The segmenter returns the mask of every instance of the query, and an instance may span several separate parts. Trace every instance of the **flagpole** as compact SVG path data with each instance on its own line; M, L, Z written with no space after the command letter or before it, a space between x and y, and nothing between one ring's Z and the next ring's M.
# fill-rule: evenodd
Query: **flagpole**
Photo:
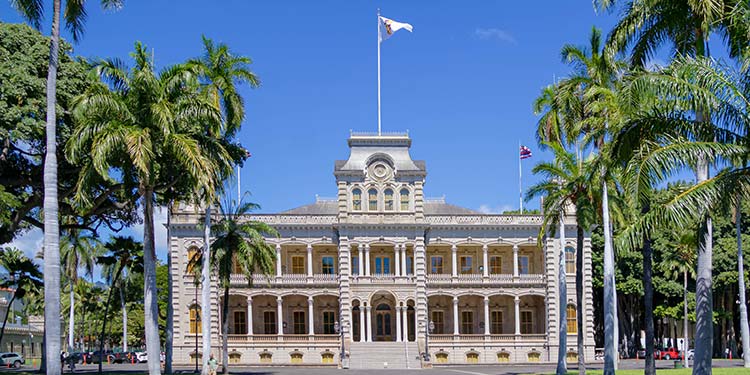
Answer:
M239 165L237 165L237 204L238 208L240 204L241 192L241 184L240 171L241 169Z
M522 188L522 175L521 152L521 143L519 139L518 157L519 169L519 200L520 214L523 214L523 207Z
M380 56L380 46L381 42L380 29L380 10L378 7L377 16L378 37L377 44L377 81L378 119L378 135L381 136L381 79Z

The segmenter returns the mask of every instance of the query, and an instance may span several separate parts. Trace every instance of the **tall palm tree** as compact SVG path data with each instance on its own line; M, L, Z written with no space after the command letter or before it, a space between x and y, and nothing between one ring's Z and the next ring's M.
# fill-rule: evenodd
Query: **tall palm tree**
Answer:
M67 236L63 237L61 244L61 264L65 275L69 281L69 318L68 349L72 352L74 348L75 306L75 287L79 281L79 271L82 267L86 275L93 276L96 259L100 251L99 243L97 239L91 236L81 235L76 231L70 231Z
M527 199L539 196L545 196L544 207L545 217L542 229L558 224L560 233L560 257L558 286L560 295L560 348L558 356L557 374L566 374L567 328L567 290L565 252L566 244L564 228L564 221L565 211L571 204L575 207L576 222L576 303L578 326L577 335L578 369L580 374L585 374L584 338L583 319L584 315L583 278L583 251L584 233L592 221L593 213L593 198L591 189L593 176L590 172L590 166L574 154L565 150L561 144L549 143L545 145L553 151L556 159L552 162L544 162L534 166L533 173L542 175L544 180L528 189ZM538 238L543 238L543 231Z
M128 185L133 187L142 203L144 223L144 298L146 345L149 358L159 358L161 349L158 328L158 312L156 282L156 259L154 243L154 201L168 190L189 197L189 192L200 190L212 195L224 171L231 168L232 156L224 145L211 136L205 128L219 127L221 115L205 97L197 92L197 84L190 73L181 66L169 67L159 74L155 74L150 54L141 43L137 41L133 55L136 64L129 72L120 60L104 60L97 63L96 68L103 81L95 83L77 99L74 115L78 123L67 149L67 157L75 163L82 164L83 172L79 180L76 198L83 206L91 203L84 187L87 183L87 174L97 174L112 181L112 170ZM156 375L160 373L159 361L149 361L149 374Z
M15 248L5 248L0 253L0 266L6 271L7 275L3 280L0 280L0 287L6 288L15 290L8 304L0 333L0 343L2 340L6 324L15 300L24 298L27 292L41 288L42 284L41 280L43 276L37 265L19 250Z
M623 15L609 35L608 44L617 50L623 52L630 48L631 61L634 65L645 66L660 47L669 44L675 55L700 57L709 56L708 40L712 33L718 33L726 43L730 57L740 57L750 41L750 35L747 31L747 23L734 21L735 17L728 17L744 2L739 0L628 0L625 5ZM710 373L713 348L713 307L711 266L712 262L712 223L709 211L704 211L704 224L700 227L701 235L697 264L698 270L696 294L696 305L697 326L694 374ZM709 164L704 161L699 161L695 168L698 183L707 180L709 176ZM594 0L595 5L607 10L614 4L615 0ZM698 122L707 120L711 114L699 108L695 112Z
M259 78L250 70L251 59L247 57L233 54L227 45L222 43L216 44L210 39L203 36L204 53L202 57L189 60L185 65L199 77L204 92L216 109L221 111L223 120L219 129L213 129L213 134L227 141L231 140L239 130L242 122L245 117L243 97L238 93L238 85L247 84L254 89L260 85ZM201 306L205 307L201 316L202 321L203 375L207 375L209 368L207 363L211 346L211 330L210 290L211 286L209 270L211 219L211 208L213 201L207 199L205 212L204 235L204 253L203 276ZM167 349L167 363L171 358L171 351ZM246 153L241 155L244 161Z
M266 237L279 237L278 232L263 222L251 221L244 221L243 216L260 207L255 204L232 201L228 199L221 207L221 219L212 228L212 233L215 239L211 246L211 254L210 265L212 272L218 276L219 286L223 289L222 310L222 366L224 374L228 374L228 343L229 291L231 284L231 275L238 269L247 279L249 284L252 288L253 275L258 272L269 277L274 271L276 255L274 246L266 242ZM202 266L204 260L197 257L195 266Z
M735 219L737 242L738 255L737 259L738 263L738 281L739 301L740 325L743 355L744 367L750 368L750 354L743 354L746 353L750 353L750 330L748 318L746 299L746 291L744 265L744 259L742 247L742 233L741 229L742 225L741 205L739 204L735 206Z
M135 274L142 274L143 270L143 249L141 245L128 237L118 237L111 238L106 247L109 252L107 255L98 257L97 262L103 266L102 270L102 274L107 282L113 288L117 288L119 293L123 327L122 338L123 351L128 352L128 343L127 345L128 333L127 329L128 321L128 316L125 295L125 291L130 285L131 280Z
M43 177L44 185L44 244L45 258L44 267L45 301L45 352L51 358L56 358L60 350L60 326L56 323L60 315L60 261L58 207L56 112L56 86L59 60L61 0L52 0L53 13L52 18L50 52L46 89L46 148ZM83 32L83 25L87 14L84 0L67 1L64 14L67 29L71 31L74 41L78 41ZM11 4L18 10L20 14L36 28L40 27L44 12L43 2L39 0L11 0ZM119 9L122 5L122 0L101 0L101 5L106 9ZM47 368L47 375L58 375L61 371L61 364L53 360Z

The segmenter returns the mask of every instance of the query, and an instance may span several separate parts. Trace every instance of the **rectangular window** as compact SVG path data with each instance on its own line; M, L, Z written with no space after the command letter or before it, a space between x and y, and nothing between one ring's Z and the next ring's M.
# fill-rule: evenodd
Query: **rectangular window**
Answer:
M463 274L468 274L472 273L472 257L470 256L461 256L460 259L460 273Z
M292 274L305 274L305 257L303 256L292 256Z
M335 312L331 311L324 311L323 314L323 333L326 334L336 334L335 329Z
M496 310L491 312L491 323L490 330L491 334L503 334L503 312L500 310Z
M334 261L333 257L329 256L326 256L322 257L322 273L325 274L333 274L335 273L334 266Z
M473 311L462 311L461 314L461 334L473 334L473 322L474 324L473 317Z
M434 274L443 274L443 258L440 256L434 256L432 257L431 258L431 273Z
M501 274L502 272L502 258L499 256L491 256L489 262L489 270L488 270L490 274Z
M202 323L200 315L200 308L196 308L196 306L192 306L189 311L189 334L195 334L200 333L202 329Z
M353 256L352 259L352 265L351 267L353 276L354 275L361 275L359 269L359 257L357 256Z
M444 315L443 311L432 311L432 322L434 325L434 329L432 333L435 334L443 334L444 332Z
M306 334L306 322L305 315L306 315L304 311L293 311L293 334Z
M375 260L375 274L390 274L390 258L388 257L376 257Z
M234 311L234 334L247 334L247 318L246 311Z
M528 275L529 273L529 257L527 256L519 256L518 259L518 266L519 268L518 273L521 275Z
M406 274L409 275L413 275L413 257L409 256L406 259Z
M276 313L275 311L263 311L264 334L277 334Z
M520 318L521 332L523 334L529 334L533 333L533 315L532 311L526 310L521 312L521 320Z

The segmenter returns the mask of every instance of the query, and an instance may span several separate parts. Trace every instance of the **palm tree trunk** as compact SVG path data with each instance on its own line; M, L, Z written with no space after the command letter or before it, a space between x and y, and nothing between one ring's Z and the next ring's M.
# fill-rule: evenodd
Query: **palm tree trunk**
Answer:
M559 328L558 333L559 337L558 358L556 373L558 375L567 375L567 369L566 363L567 341L567 282L565 266L565 250L566 244L564 222L564 209L560 211L559 226L559 238L560 242L559 257L558 284L558 289L559 297L558 301L559 317Z
M46 331L42 339L42 349L41 353L40 366L39 373L42 374L46 373L47 366L47 362L46 360L47 356L46 351L47 346L46 343Z
M102 328L99 341L99 346L98 371L99 375L103 374L103 368L102 370L103 363L106 358L104 355L104 347L106 328L106 324L108 320L108 315L112 297L112 290L115 286L114 283L119 279L122 268L120 265L117 270L112 284L109 289L103 317L102 322Z
M128 330L127 326L128 320L128 315L125 301L124 292L124 287L122 284L119 289L120 298L122 313L123 324L122 341L123 352L128 352L128 345L127 341L128 337Z
M0 329L0 343L2 343L2 341L4 334L5 329L10 311L16 297L16 293L14 293L7 307L6 308L6 312L5 317L3 321L2 329Z
M689 330L688 315L688 271L686 268L683 272L683 278L684 298L683 305L684 303L683 314L684 314L683 327L684 344L683 346L684 354L683 358L684 362L684 367L689 369L689 362L687 358L687 354L689 347L688 328Z
M69 324L68 341L69 351L72 352L74 347L74 328L75 300L73 287L74 287L72 279L70 285L70 290L69 297L70 301L69 316Z
M229 305L229 287L227 286L224 290L224 296L222 310L222 367L224 375L228 375L228 333L228 328L229 326L228 321L229 313L228 309Z
M46 354L48 358L57 358L61 350L60 335L60 259L59 238L57 165L56 144L56 83L59 61L59 44L61 0L54 0L51 33L50 54L46 87L46 150L43 176L44 188L44 201L43 205L44 219L44 266L45 324ZM48 375L60 375L62 368L61 361L53 360L47 364L46 370Z
M739 304L740 326L742 346L742 350L744 362L744 367L750 368L750 330L748 326L748 317L746 301L746 295L744 271L744 261L742 248L741 223L741 204L738 203L736 213L736 230L738 254L738 275L739 297Z
M165 374L172 375L173 341L173 334L174 326L173 322L174 318L174 312L172 303L173 299L173 278L171 270L172 270L172 256L168 246L167 256L168 280L168 299L166 325L165 362ZM172 204L171 201L167 208L167 239L168 243L171 236L171 220Z
M201 310L202 332L202 360L203 364L202 375L208 375L209 371L208 361L210 357L211 349L211 307L210 292L211 288L210 269L210 236L211 214L211 206L207 203L204 228L204 245L202 261L202 283Z
M148 359L148 367L150 375L160 375L160 353L161 351L158 324L158 312L156 278L156 259L154 243L153 200L153 188L149 186L144 189L144 273L144 304L146 347Z
M583 321L584 311L583 307L584 303L583 292L583 252L584 230L581 225L577 225L576 274L576 305L577 331L578 371L580 375L586 375L584 338L584 326Z
M643 251L643 267L644 305L644 313L645 343L646 344L644 374L647 375L656 375L654 353L654 327L653 302L652 261L653 253L650 238L648 234L644 234ZM644 214L648 212L649 208L647 204L643 211Z
M712 269L712 222L710 216L703 221L699 235L700 242L698 247L696 289L696 314L695 347L693 375L711 374L714 336L713 323ZM707 179L707 165L701 174L699 181Z
M614 375L617 356L617 352L616 347L618 343L615 332L617 330L616 323L617 319L616 315L617 311L616 304L616 291L614 283L614 256L608 202L608 187L606 182L603 183L602 205L603 221L604 243L603 275L604 281L604 342L604 375Z

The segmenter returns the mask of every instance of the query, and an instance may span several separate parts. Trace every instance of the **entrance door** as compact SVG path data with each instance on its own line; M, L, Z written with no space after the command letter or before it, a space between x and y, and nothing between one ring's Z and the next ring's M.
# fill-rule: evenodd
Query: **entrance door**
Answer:
M391 319L392 315L390 306L386 304L379 304L376 309L376 314L375 341L393 341L393 338L391 326Z

